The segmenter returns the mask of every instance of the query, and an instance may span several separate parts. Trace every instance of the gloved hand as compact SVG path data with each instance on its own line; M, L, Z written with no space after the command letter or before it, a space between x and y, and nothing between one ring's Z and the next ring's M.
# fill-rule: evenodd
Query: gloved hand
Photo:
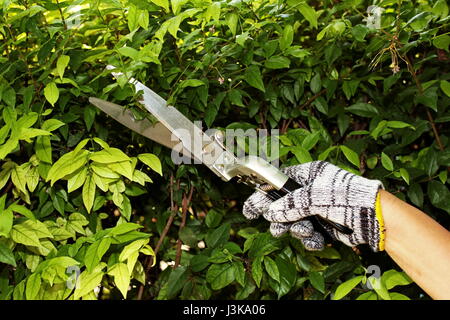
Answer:
M244 204L243 213L249 219L253 219L262 215L266 219L271 222L270 232L275 236L279 236L288 231L295 237L299 238L307 250L321 250L324 245L323 236L315 230L310 222L301 219L314 215L319 215L326 219L346 226L353 230L352 234L346 235L327 225L322 225L332 237L350 246L367 243L375 251L384 250L384 228L379 201L379 190L384 187L379 180L371 180L351 173L325 161L315 161L286 168L282 171L287 175L302 185L302 187L273 202L259 191L250 196Z

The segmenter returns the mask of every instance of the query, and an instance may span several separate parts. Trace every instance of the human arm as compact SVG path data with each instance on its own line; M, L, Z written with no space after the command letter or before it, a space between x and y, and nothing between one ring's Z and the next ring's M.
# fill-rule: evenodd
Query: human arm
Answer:
M381 211L383 216L385 228L385 250L394 261L428 294L434 299L450 299L450 232L448 231L426 214L384 190L380 190L380 197Z
M324 161L316 161L296 166L285 168L284 172L303 186L280 199L273 202L260 193L253 194L244 205L244 215L248 218L255 218L261 215L271 222L270 232L275 236L288 232L293 236L300 239L307 250L322 250L325 241L305 218L315 215L349 227L354 231L351 235L343 234L326 225L323 226L332 237L350 246L368 243L374 252L385 250L404 270L408 275L432 297L436 299L450 299L450 274L447 269L450 265L450 233L424 213L384 190L380 181L367 179L353 174Z

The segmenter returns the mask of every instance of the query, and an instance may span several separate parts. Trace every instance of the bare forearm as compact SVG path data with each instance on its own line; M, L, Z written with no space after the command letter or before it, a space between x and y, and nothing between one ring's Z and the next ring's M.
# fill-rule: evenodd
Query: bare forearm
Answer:
M414 207L402 201L388 192L382 190L380 196L382 213L386 229L385 250L398 265L426 292L434 299L450 299L450 232L448 231L427 215Z

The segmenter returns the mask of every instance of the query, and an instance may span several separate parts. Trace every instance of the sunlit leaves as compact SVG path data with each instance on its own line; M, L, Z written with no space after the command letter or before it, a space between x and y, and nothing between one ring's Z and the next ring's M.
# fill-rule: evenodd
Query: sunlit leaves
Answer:
M138 159L148 166L153 170L161 175L162 175L162 170L161 163L158 157L153 154L147 153L142 154L138 155Z
M356 277L346 281L338 286L334 294L333 299L334 300L339 300L346 296L349 292L361 282L363 278L363 276L358 276Z
M55 83L56 82L50 82L45 86L44 91L44 93L45 97L49 103L53 106L55 105L59 98L59 90Z
M50 180L52 185L58 180L74 172L87 163L88 159L89 151L84 150L78 154L73 151L68 153L64 155L57 161L53 165L49 171L47 177L47 181Z
M63 80L64 73L69 63L70 59L70 57L66 55L62 55L58 58L57 63L57 72L61 80L62 78ZM53 106L53 103L52 104Z
M83 186L82 193L83 202L85 206L87 211L90 212L94 203L95 198L96 186L95 181L92 175L87 175Z
M94 153L90 155L90 160L100 163L110 163L124 161L129 161L130 159L124 152L119 149L115 148L108 148Z

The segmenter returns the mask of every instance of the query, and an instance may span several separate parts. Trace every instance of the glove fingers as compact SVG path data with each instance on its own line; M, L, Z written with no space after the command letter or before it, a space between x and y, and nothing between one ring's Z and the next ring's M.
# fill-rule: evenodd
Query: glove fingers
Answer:
M308 179L311 166L312 165L314 165L314 162L303 163L305 164L296 165L284 168L281 171L294 180L302 185L309 183Z
M266 195L261 192L255 192L244 202L243 209L243 215L248 219L255 219L259 217L264 211L266 211L272 201Z
M324 249L325 245L325 241L323 235L318 232L314 232L312 236L310 237L302 238L300 239L302 242L305 248L306 249L310 251L319 251Z
M309 205L308 201L309 197L308 190L307 192L308 187L300 188L271 203L267 211L263 212L264 218L272 222L292 222L300 220L311 214L308 209Z
M305 220L301 220L290 225L290 231L292 235L293 236L299 239L313 236L314 232L314 228L312 223L310 222L312 221Z
M279 237L289 231L291 224L289 223L277 223L275 222L270 224L270 230L271 234L275 237Z

